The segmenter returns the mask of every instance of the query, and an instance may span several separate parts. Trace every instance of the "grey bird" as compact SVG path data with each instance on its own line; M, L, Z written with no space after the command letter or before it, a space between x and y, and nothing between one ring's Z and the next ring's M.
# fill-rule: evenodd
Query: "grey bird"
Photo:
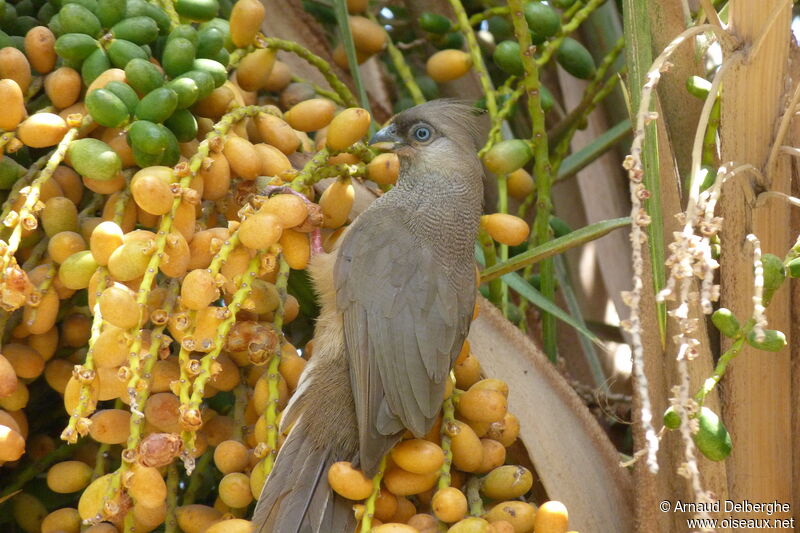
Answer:
M371 478L378 470L381 460L408 428L417 437L429 432L439 412L450 370L467 335L475 301L474 245L482 209L484 171L476 154L483 142L484 125L475 108L452 100L436 100L403 111L370 139L372 145L398 154L401 172L396 186L371 204L350 226L331 253L314 256L309 268L322 309L315 327L314 352L280 424L291 429L257 503L253 518L257 533L351 533L356 525L351 502L330 490L326 471L336 461L349 461Z

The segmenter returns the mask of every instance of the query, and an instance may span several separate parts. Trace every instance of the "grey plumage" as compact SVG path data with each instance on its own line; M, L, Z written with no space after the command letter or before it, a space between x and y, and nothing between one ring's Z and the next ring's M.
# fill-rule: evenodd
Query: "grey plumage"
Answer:
M340 240L336 251L313 258L310 268L322 309L316 326L314 353L283 419L283 424L295 424L282 448L256 508L254 519L260 533L349 533L355 525L350 503L331 493L327 481L327 467L335 461L351 461L369 476L374 475L382 458L408 429L420 437L430 430L440 408L449 371L468 332L475 296L473 249L481 211L483 170L475 154L482 144L482 128L473 108L447 99L420 105L401 113L376 137L399 155L401 166L398 184L360 215ZM430 137L421 142L415 135L420 127L429 129Z

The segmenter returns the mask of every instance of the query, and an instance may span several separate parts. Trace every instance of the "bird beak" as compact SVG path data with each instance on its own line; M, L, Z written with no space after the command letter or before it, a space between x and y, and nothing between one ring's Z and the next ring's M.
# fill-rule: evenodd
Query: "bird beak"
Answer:
M395 124L391 124L376 132L369 141L369 144L373 147L383 151L393 151L398 145L402 143L402 139L397 134Z

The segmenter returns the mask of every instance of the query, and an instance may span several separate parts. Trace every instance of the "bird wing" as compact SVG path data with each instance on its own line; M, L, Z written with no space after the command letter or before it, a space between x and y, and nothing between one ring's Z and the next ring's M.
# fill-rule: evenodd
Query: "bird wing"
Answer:
M467 331L473 294L460 294L452 288L443 270L436 262L432 250L419 242L402 223L402 213L395 208L366 211L346 234L340 247L334 270L337 304L343 315L344 337L349 360L360 437L362 469L371 472L405 427L419 437L429 431L442 403L445 384L453 360L457 355Z

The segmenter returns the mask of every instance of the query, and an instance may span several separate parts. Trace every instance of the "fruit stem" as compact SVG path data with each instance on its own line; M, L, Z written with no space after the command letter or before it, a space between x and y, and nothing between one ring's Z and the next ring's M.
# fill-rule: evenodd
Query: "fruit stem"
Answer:
M261 34L255 39L259 45L263 43L263 46L294 53L315 67L320 72L331 87L340 97L347 107L358 107L359 105L349 88L340 80L330 64L323 59L297 43L290 41L269 37L265 37Z
M165 521L165 533L176 533L178 530L176 513L177 501L177 494L179 486L180 476L175 462L173 460L168 467L167 480L167 509Z
M702 165L716 166L718 161L717 146L717 133L720 125L721 105L721 99L718 95L714 103L710 113L705 134L703 140Z
M200 405L202 401L205 385L212 376L212 365L219 355L225 343L226 336L236 319L236 315L245 299L249 296L252 290L252 281L256 278L261 262L261 253L257 253L250 261L247 269L242 275L237 289L232 300L227 307L227 317L219 324L213 349L201 358L199 372L192 385L192 392L188 404L181 402L180 412L182 416L195 411L199 413ZM191 459L195 447L196 429L182 431L182 436L185 446L184 452L188 455L183 458L187 469L187 473L191 473L193 459Z
M728 349L721 355L711 376L706 379L701 387L695 395L695 399L701 408L703 406L706 397L716 386L725 374L728 365L740 352L745 343L747 336L757 322L751 317L740 329L736 336L733 339L734 341Z
M174 4L174 0L155 0L155 3L165 11L168 16L170 20L170 31L180 24L180 18L177 12Z
M75 410L71 415L67 426L61 433L60 438L72 444L76 443L79 435L77 429L78 424L89 412L89 402L92 396L90 390L93 383L81 383L79 398L79 402ZM100 311L99 302L96 302L93 311L93 319L90 336L88 343L88 347L82 367L86 370L90 371L94 374L94 363L93 358L94 346L100 334L103 321ZM106 267L99 267L100 277L97 287L98 293L101 293L105 288L109 280Z
M22 489L22 487L41 473L47 470L53 464L65 460L73 455L75 447L68 443L62 443L60 446L47 453L44 457L34 462L29 464L23 469L17 471L13 479L4 488L0 494L0 503L5 502L8 497Z
M378 471L372 479L372 491L369 497L365 502L365 506L361 524L360 533L370 533L372 530L372 519L374 515L376 506L376 502L381 490L381 484L386 467L388 454L381 459Z
M75 415L71 416L67 428L61 433L61 438L74 444L76 437L76 425L81 418L85 416L90 395L90 384L81 384L80 402ZM94 370L93 356L94 345L100 334L103 321L98 302L96 302L93 311L93 319L91 327L91 332L83 365L87 369ZM122 220L129 193L123 192L115 200L113 221L119 225ZM101 265L98 269L100 277L96 289L97 299L109 283L108 268Z
M478 153L478 157L481 158L497 143L502 139L501 130L504 122L511 113L514 105L524 92L524 88L521 84L519 87L510 93L508 97L503 103L496 117L492 122L492 126L488 135L486 144L481 149ZM512 83L516 78L512 76L509 78L508 83Z
M480 517L485 513L482 499L479 491L481 482L480 478L477 476L471 476L467 482L466 486L467 498L469 506L469 516Z
M233 428L232 439L242 441L245 416L245 411L248 399L247 396L248 388L245 374L240 368L240 382L236 387L234 391L234 398L233 419L234 423Z
M150 375L155 362L157 360L163 334L166 324L162 324L154 328L151 332L150 345L148 353L145 359L142 371L138 373L139 367L139 359L138 354L141 343L141 336L139 336L139 346L132 346L131 353L136 353L136 369L131 365L131 378L127 385L127 389L131 402L131 412L129 436L126 445L128 451L135 452L139 444L144 423L143 409L150 392L150 380L144 377ZM173 311L179 291L179 283L174 279L170 284L162 310L169 314ZM121 469L126 470L127 463L123 461Z
M424 103L426 100L409 67L402 52L396 47L392 40L390 35L386 32L387 51L394 67L397 72L400 79L408 91L415 105ZM374 15L369 12L368 17L373 22L379 23Z
M26 218L34 217L34 209L39 200L41 186L50 179L58 166L65 157L68 146L77 135L81 126L77 126L70 129L64 136L55 149L49 156L43 169L30 185L24 203L18 212L18 216L14 218L13 230L0 260L0 269L4 280L6 270L11 258L17 252L22 236L22 223ZM7 225L6 216L2 221Z
M535 48L532 44L529 29L524 14L521 0L509 0L509 4L515 35L520 44L525 75L523 83L528 96L528 107L532 128L532 138L534 157L534 174L536 185L536 215L530 240L530 245L541 245L553 238L548 224L553 205L550 196L552 177L549 155L549 150L544 113L541 106L539 67L534 57ZM542 312L541 319L544 351L550 360L555 362L557 356L556 331L555 317L548 313ZM545 259L539 266L541 277L541 292L544 297L552 301L555 297L555 273L552 259Z
M92 481L100 477L106 473L107 462L106 457L111 447L111 445L107 443L103 443L98 448L98 450L95 456L95 464L91 478ZM115 405L115 409L120 409L121 405ZM116 401L120 403L119 400Z
M131 414L129 425L129 435L124 452L129 452L134 457L140 442L145 423L143 409L150 391L148 379L142 379L141 376L149 376L156 361L161 342L161 336L166 326L165 324L152 329L150 349L145 359L143 372L136 372L131 364L131 379L128 384L127 389L131 402L130 408ZM123 458L116 473L115 481L109 485L109 489L104 498L106 502L113 499L120 488L119 480L130 470L131 462ZM164 305L164 312L171 313L176 302L179 286L177 280L172 280ZM137 371L139 359L138 354L141 343L141 336L139 335L131 348L131 354L136 353L135 357L131 356L131 363L136 362ZM132 513L128 513L125 519L125 529L129 528L129 516L132 520ZM96 312L95 317L100 317L99 304L95 305ZM103 290L97 290L99 294Z
M182 500L182 505L185 506L193 504L195 500L197 493L203 485L204 478L208 475L210 469L208 467L213 457L213 451L210 447L199 459L196 466L197 472L195 475L189 477L189 481L186 489L184 492Z
M319 171L322 167L326 166L328 158L330 154L327 148L323 148L310 160L305 164L303 168L291 182L291 187L297 191L302 192L322 178L318 176Z
M564 14L563 19L569 21L561 25L561 29L555 37L542 46L542 52L540 56L537 60L537 64L541 66L545 64L551 59L553 54L559 49L565 37L577 30L581 23L587 19L597 8L604 4L606 0L590 0L585 6L581 7L583 3L577 2L568 10Z
M52 151L37 160L29 167L28 171L15 182L10 192L6 201L4 202L2 214L0 214L0 222L5 227L1 230L5 232L5 228L13 226L13 222L8 217L17 201L21 190L28 185L46 164L49 158L54 152Z
M468 51L472 60L472 65L478 76L485 95L487 108L491 121L497 115L496 92L494 88L483 58L480 46L463 6L461 0L448 0L456 16L460 30L466 38L468 47Z
M478 239L484 254L485 269L489 269L497 264L497 257L494 242L485 230L482 227L479 232ZM501 300L502 290L502 282L499 277L489 282L489 299L493 304L498 305Z
M469 19L469 25L472 27L480 25L484 21L495 16L501 16L510 14L510 9L506 6L502 6L500 7L494 7L490 8L471 16Z
M311 86L318 95L322 96L331 100L340 106L344 107L344 103L340 96L336 92L329 90L325 89L317 84L309 80L307 80L296 75L292 75L292 82L307 84Z
M445 459L440 469L437 487L439 490L449 487L451 482L451 468L453 457L451 446L451 438L447 432L447 428L455 421L455 412L453 400L453 394L443 401L442 409L441 440L441 447L444 453ZM450 378L454 383L455 379L451 371Z
M267 373L269 397L265 414L267 430L266 440L267 454L263 459L264 479L268 477L273 467L277 455L278 427L277 421L279 397L279 382L280 378L279 369L281 358L281 343L276 343L276 350L270 361ZM278 332L282 331L284 319L284 306L287 295L287 290L289 270L289 266L278 246L274 246L273 251L279 259L279 269L275 285L279 295L279 304L274 313L274 330Z
M12 140L16 138L16 131L5 131L0 136L0 154L4 154L5 148Z
M35 290L35 294L42 296L49 291L57 272L55 263L51 262L48 271L40 285ZM39 307L37 306L33 308L26 325L31 325L35 322ZM42 242L47 242L50 240L46 238Z

